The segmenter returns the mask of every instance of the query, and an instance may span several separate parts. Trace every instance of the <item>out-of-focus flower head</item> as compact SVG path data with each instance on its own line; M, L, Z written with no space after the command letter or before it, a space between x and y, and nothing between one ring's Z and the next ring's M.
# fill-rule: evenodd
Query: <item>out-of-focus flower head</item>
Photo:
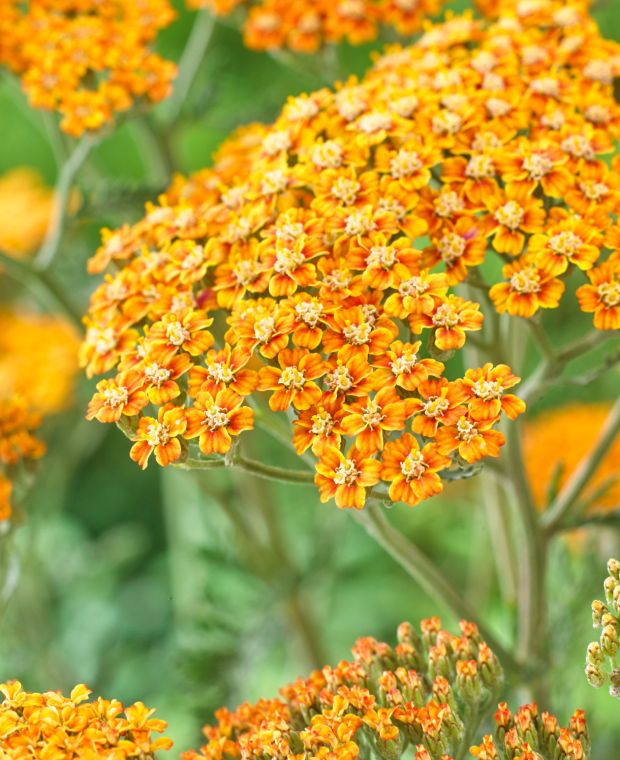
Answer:
M40 415L32 411L23 399L16 396L6 398L0 397L0 525L11 519L16 498L20 496L19 492L27 478L33 462L41 457L45 452L45 445L34 435L41 422Z
M233 13L242 17L244 42L249 48L257 50L277 50L282 48L301 53L313 53L326 44L346 41L354 45L369 42L377 38L383 28L391 28L401 35L408 36L420 30L425 20L437 14L443 4L443 0L300 0L293 2L282 0L186 0L189 8L206 8L218 15L226 16Z
M545 509L554 492L559 492L594 445L606 420L610 405L605 403L572 403L558 408L546 411L527 423L524 433L524 451L528 477L535 502L540 509ZM618 437L598 467L583 498L591 502L590 511L599 511L617 508L620 503L620 478L618 474L618 463L620 459L620 437Z
M591 686L598 688L608 684L610 696L620 699L620 668L618 662L618 655L620 648L620 561L611 558L607 563L608 575L604 582L605 601L599 600L592 601L592 619L594 628L600 630L599 640L590 643L587 649L585 674L587 679Z
M293 443L298 454L317 458L316 479L323 501L334 498L338 506L362 508L369 493L413 505L440 491L448 472L498 454L505 438L495 427L502 414L516 418L525 407L510 391L519 380L506 365L469 368L463 377L446 378L443 360L464 345L470 332L482 329L480 305L453 291L463 281L487 290L498 311L529 318L558 305L570 275L589 279L577 292L584 311L595 311L595 326L612 329L620 312L620 230L614 220L620 201L618 173L600 158L614 147L620 123L612 83L620 67L619 46L603 39L580 3L565 5L562 13L548 0L532 24L513 13L493 22L462 15L430 28L413 47L393 47L364 78L289 99L275 123L241 129L217 152L214 167L175 182L139 223L103 233L103 243L89 265L93 273L115 265L92 297L81 359L89 375L116 373L100 383L88 413L103 422L120 422L136 442L132 456L144 467L152 454L161 465L183 460L197 447L204 456L227 454L233 462L239 434L253 426L256 407L260 424L270 424L262 394L267 393L271 412L288 412L293 422ZM503 267L501 283L484 279Z
M394 647L371 638L360 638L353 649L353 660L340 662L336 667L326 667L281 689L279 698L261 700L255 704L245 704L233 711L223 708L216 713L217 724L204 726L206 742L199 752L191 750L182 755L182 760L273 757L278 758L357 758L361 748L374 747L379 757L399 758L407 746L413 747L416 760L449 760L456 754L465 736L464 716L478 716L493 703L493 695L503 679L498 661L471 623L461 622L461 635L456 636L442 629L438 617L422 621L420 634L407 622L398 628L398 644Z
M35 170L28 167L20 167L0 176L0 252L19 258L23 258L35 252L45 237L53 205L53 191L44 184L40 176Z
M152 51L152 45L159 31L170 24L175 14L169 0L112 0L102 3L97 0L33 0L26 4L8 0L0 13L0 64L6 65L20 78L24 89L34 107L58 111L62 117L61 128L74 137L89 131L95 131L114 120L115 114L129 110L135 103L145 101L157 102L168 95L176 70L173 64Z
M590 745L584 711L578 709L572 716L568 727L561 727L556 716L547 712L540 713L537 704L530 704L520 707L513 715L506 703L500 703L495 714L496 732L495 739L490 735L485 736L481 745L475 746L470 749L471 754L479 760L499 760L503 758L510 760L575 760L585 760L589 757Z
M131 758L153 759L157 751L170 749L172 742L168 737L154 737L166 729L167 723L152 716L154 712L139 701L127 707L117 700L107 700L100 697L89 702L90 690L83 684L76 686L68 698L57 692L36 693L24 691L18 681L0 684L4 699L0 704L0 736L2 757L8 760L20 760L27 757L36 760L71 760L75 758L94 760L125 760Z

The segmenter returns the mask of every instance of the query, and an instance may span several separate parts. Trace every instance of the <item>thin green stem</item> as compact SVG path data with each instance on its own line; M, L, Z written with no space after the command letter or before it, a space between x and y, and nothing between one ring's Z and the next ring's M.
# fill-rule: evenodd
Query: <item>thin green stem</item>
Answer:
M620 432L620 398L618 398L610 410L596 443L590 452L581 462L549 508L544 514L542 520L543 525L547 532L553 532L565 520L571 517L585 489Z
M456 616L476 623L482 635L498 656L507 669L517 671L517 665L513 657L484 623L478 620L474 610L468 605L463 596L420 549L387 520L383 510L376 504L367 501L365 508L355 513L355 516L369 534L420 586L423 590Z
M35 269L31 264L11 257L0 251L0 265L6 269L11 277L25 286L43 304L53 311L60 311L81 332L83 328L81 316L62 290L56 283L49 273Z
M313 484L315 474L309 471L292 470L266 464L240 455L235 455L230 463L223 459L217 460L207 460L190 458L176 466L185 469L193 469L200 470L217 469L227 467L236 467L250 473L268 480L273 480L286 483L305 484Z
M484 506L489 535L493 549L498 579L504 601L512 605L516 599L517 581L517 564L512 539L510 522L504 489L501 481L492 470L481 474L478 479L482 501Z
M197 14L189 37L178 66L178 74L172 95L168 101L166 112L166 121L171 124L176 120L187 98L209 45L215 28L215 15L205 9Z
M58 251L61 241L73 184L76 176L91 150L99 139L97 135L87 134L79 141L60 171L55 189L53 207L45 239L34 260L34 266L40 270L45 270L50 266Z
M528 327L542 356L548 363L553 364L558 363L558 357L556 352L542 326L541 322L535 318L525 320Z

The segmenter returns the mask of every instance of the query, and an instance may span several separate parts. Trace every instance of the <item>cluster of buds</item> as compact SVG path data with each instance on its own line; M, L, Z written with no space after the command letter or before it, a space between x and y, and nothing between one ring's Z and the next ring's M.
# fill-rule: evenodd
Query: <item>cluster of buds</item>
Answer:
M257 50L276 50L284 48L297 52L312 53L326 44L334 44L345 40L354 45L370 42L378 37L383 27L395 29L399 35L408 36L420 30L425 19L437 14L444 0L316 0L299 0L293 3L282 0L186 0L190 8L207 8L219 15L237 14L242 17L244 43L250 48Z
M586 676L589 683L597 689L609 683L609 692L613 697L620 698L620 669L617 665L617 658L620 647L620 562L615 559L609 559L607 567L609 574L604 582L605 602L596 599L592 604L592 611L593 627L601 630L600 639L589 644L586 657ZM605 667L608 662L610 667Z
M0 684L4 699L0 704L0 756L5 760L78 760L126 760L133 758L152 760L158 750L168 750L173 742L167 737L154 738L151 734L164 732L167 723L151 716L155 711L138 702L125 708L119 700L106 700L100 697L93 701L88 701L91 691L83 684L75 687L68 698L57 692L36 693L24 691L18 681Z
M45 445L33 434L42 421L40 415L31 411L26 403L18 397L12 397L0 400L0 527L10 519L13 513L13 506L16 495L16 485L20 485L28 480L28 474L33 462L45 453Z
M176 15L168 0L112 0L103 3L96 0L32 0L26 4L12 0L4 0L0 12L0 64L9 67L20 79L33 107L60 112L61 128L74 137L89 131L95 131L114 119L116 113L127 111L138 101L157 102L168 95L176 70L175 65L152 51L151 46L160 29L169 25Z
M399 758L411 747L416 760L446 760L461 756L466 746L464 718L476 725L482 713L490 707L503 680L499 663L472 623L462 622L460 636L442 630L438 617L421 622L421 635L407 622L398 628L398 644L394 647L371 638L359 639L353 649L353 659L312 673L308 679L300 679L282 689L280 698L242 705L234 712L224 708L216 712L217 724L203 728L208 742L199 750L182 754L183 760L234 758L257 760L268 757L286 760L309 757L343 760L357 758L361 748L384 760Z
M496 733L495 739L489 735L485 736L481 744L470 748L471 754L479 760L587 760L590 749L587 727L583 711L577 709L571 718L568 728L560 727L558 720L554 715L546 712L540 713L536 704L524 705L513 715L505 703L501 703L495 713Z

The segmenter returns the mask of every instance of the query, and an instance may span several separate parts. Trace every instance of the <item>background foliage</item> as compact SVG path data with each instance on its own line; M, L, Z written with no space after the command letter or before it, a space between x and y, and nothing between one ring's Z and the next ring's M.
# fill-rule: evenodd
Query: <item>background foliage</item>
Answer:
M128 447L115 430L82 420L89 390L81 386L72 410L47 420L45 432L50 450L42 475L27 504L27 522L10 537L11 574L0 600L0 680L16 676L31 690L64 689L84 680L98 693L130 701L142 699L170 722L170 733L180 748L197 743L199 727L217 706L273 694L278 685L306 671L320 659L331 663L346 655L355 637L365 634L391 641L396 623L441 612L372 541L349 514L319 503L313 487L271 485L247 475L216 472L197 480L181 472L141 471L127 458ZM56 266L59 276L71 283L76 300L85 303L93 284L85 274L85 261L97 245L99 228L139 218L144 200L164 189L170 171L166 159L186 173L208 164L213 149L240 123L272 119L287 96L325 85L316 75L290 70L268 56L244 49L238 31L219 24L192 93L170 138L171 152L160 165L152 159L151 135L140 121L128 122L97 146L84 176L86 213L72 226ZM598 595L604 558L618 552L618 532L610 529L570 537L551 556L551 618L555 633L554 709L565 720L576 704L589 712L595 758L608 760L620 740L615 702L588 687L582 673L583 652L591 637L588 601ZM510 625L496 583L484 510L475 479L450 484L443 495L411 510L401 506L395 519L451 576L460 579L460 589L501 634ZM7 79L0 82L0 173L25 164L37 167L49 185L55 181L56 166L45 121ZM613 396L619 382L617 373L605 384L546 397L537 407ZM179 20L161 35L161 52L178 60L193 20L179 5ZM603 34L620 40L620 11L612 1L600 4L596 12ZM367 64L370 47L338 50L341 71L360 74ZM565 304L548 318L552 329L570 338L574 305ZM12 299L12 282L0 279L0 300ZM267 562L255 557L256 542L266 547ZM309 610L308 616L299 635L299 610ZM273 445L255 435L256 447Z

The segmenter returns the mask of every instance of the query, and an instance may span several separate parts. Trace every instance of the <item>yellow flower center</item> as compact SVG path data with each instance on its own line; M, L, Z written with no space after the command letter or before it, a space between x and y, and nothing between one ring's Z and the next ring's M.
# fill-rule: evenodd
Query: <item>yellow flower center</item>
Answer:
M594 160L596 153L591 143L584 135L578 134L574 135L570 135L563 140L561 144L561 148L575 158L585 158L588 160Z
M291 139L288 131L284 130L275 131L264 137L263 144L263 149L266 154L270 156L274 156L283 151L286 151L291 145Z
M497 381L491 381L480 379L473 384L472 389L473 392L477 397L487 401L500 398L502 394L502 385Z
M376 268L381 267L387 270L391 268L397 260L397 253L394 246L372 246L367 259L367 266Z
M277 247L276 258L274 264L274 269L277 273L284 274L288 274L299 268L305 262L305 258L302 252L299 250L281 245Z
M403 374L409 374L417 364L417 355L410 350L406 350L402 355L395 358L390 364L390 368L394 376L397 376Z
M440 396L430 396L424 404L423 409L424 413L427 417L434 418L440 417L450 408L450 403L447 399Z
M400 283L398 290L400 295L404 297L407 296L422 296L430 287L427 281L420 276L414 276L409 279Z
M518 229L523 220L525 213L524 209L515 200L510 200L495 211L494 216L496 220L499 224L512 230Z
M489 114L494 118L505 116L512 110L512 105L507 101L501 98L491 97L486 100L485 106Z
M407 482L413 479L420 479L424 474L428 467L420 451L411 451L401 463L400 467L401 471Z
M360 324L347 324L343 329L343 333L348 343L358 346L368 343L372 327L369 323L364 322Z
M181 264L181 268L184 270L190 270L199 267L204 261L204 248L200 245L196 245L193 249L186 254Z
M547 174L552 171L553 165L549 158L539 153L534 153L523 158L522 165L526 172L527 170L530 180L539 181Z
M603 282L598 285L597 291L600 301L608 308L612 308L620 305L620 282Z
M338 177L331 188L331 194L340 200L346 205L351 205L354 203L361 188L361 184L357 181L347 177Z
M335 485L346 485L350 486L354 485L361 474L353 460L347 459L335 470L334 481Z
M433 324L437 327L452 328L458 325L461 321L461 317L455 308L455 307L447 303L442 303L437 309L437 310L433 316Z
M154 385L159 386L168 380L172 374L170 370L155 363L151 363L146 366L144 372L145 377Z
M266 173L263 177L261 183L261 193L264 195L272 195L283 191L287 185L287 177L284 171L280 169L276 169Z
M304 232L303 224L299 222L285 222L277 227L276 232L276 240L289 243L294 243Z
M589 200L597 201L606 196L610 192L608 187L605 183L590 181L585 181L580 183L579 182L579 187L585 197Z
M361 416L365 425L370 428L375 428L379 426L385 417L380 406L373 400L369 400Z
M205 424L210 431L214 432L219 429L228 425L230 421L226 410L216 405L204 411L204 420Z
M364 18L366 12L364 2L361 0L342 0L337 6L337 13L342 17L356 20L360 20Z
M565 230L554 235L550 238L548 244L550 249L557 255L565 256L569 258L578 252L584 242L580 237L570 230Z
M331 435L335 423L331 415L326 410L321 410L320 412L312 416L312 425L310 432L314 435L327 437Z
M462 125L462 118L457 114L448 110L444 110L432 118L432 129L435 134L443 135L444 134L457 134Z
M96 352L101 355L104 355L115 349L117 343L117 337L115 331L111 328L100 329L94 328L89 332L88 341L94 348Z
M372 216L372 212L368 211L354 211L346 217L345 232L348 236L355 237L353 236L362 235L376 228L376 223Z
M234 377L234 373L230 366L229 366L224 362L212 362L206 365L207 372L210 378L217 383L223 383L227 384L233 381Z
M166 336L170 344L178 347L184 344L188 340L190 339L190 332L180 321L173 321L166 326Z
M325 276L324 282L330 290L338 291L339 290L344 290L349 284L351 279L350 274L347 270L339 269L334 269L330 274Z
M328 390L338 392L347 392L353 385L353 379L347 367L343 366L338 366L329 374L325 377L325 384Z
M332 168L337 168L341 165L343 158L343 149L337 142L330 140L316 146L313 151L311 160L314 165L321 169Z
M435 213L440 217L444 218L448 218L456 213L464 210L464 202L455 191L444 191L435 199L434 204Z
M389 115L377 112L372 112L362 116L357 123L358 128L364 133L371 134L384 130L389 130L392 125L392 121Z
M257 277L259 273L259 266L256 262L245 260L234 265L233 274L239 285L246 287L253 282Z
M510 279L510 286L512 290L522 294L538 293L541 288L539 275L537 271L534 267L528 267L513 274Z
M278 382L289 390L299 390L303 389L305 382L305 373L294 366L289 366L284 369Z
M470 178L475 179L487 178L494 176L495 172L494 166L492 160L488 155L481 154L471 156L468 162L465 171L465 175Z
M129 396L127 388L123 386L118 386L114 387L108 387L102 392L105 399L105 405L114 408L124 405L127 403Z
M259 342L264 343L268 342L271 338L275 330L275 319L272 317L265 317L258 320L257 321L254 326L254 333L255 337Z
M466 442L470 442L479 435L479 433L476 424L462 416L457 423L457 438L462 441Z
M390 174L396 179L407 177L420 170L424 166L417 152L404 149L400 149L396 156L393 157L390 162Z
M166 445L170 439L170 432L168 426L158 421L147 426L146 435L146 440L149 445L153 447L161 445Z
M464 254L466 246L466 242L463 237L455 233L447 233L442 237L437 246L442 259L448 265L452 263Z
M299 319L305 323L309 327L314 328L317 324L320 318L323 309L323 305L316 301L304 301L297 304L295 308L295 311Z

